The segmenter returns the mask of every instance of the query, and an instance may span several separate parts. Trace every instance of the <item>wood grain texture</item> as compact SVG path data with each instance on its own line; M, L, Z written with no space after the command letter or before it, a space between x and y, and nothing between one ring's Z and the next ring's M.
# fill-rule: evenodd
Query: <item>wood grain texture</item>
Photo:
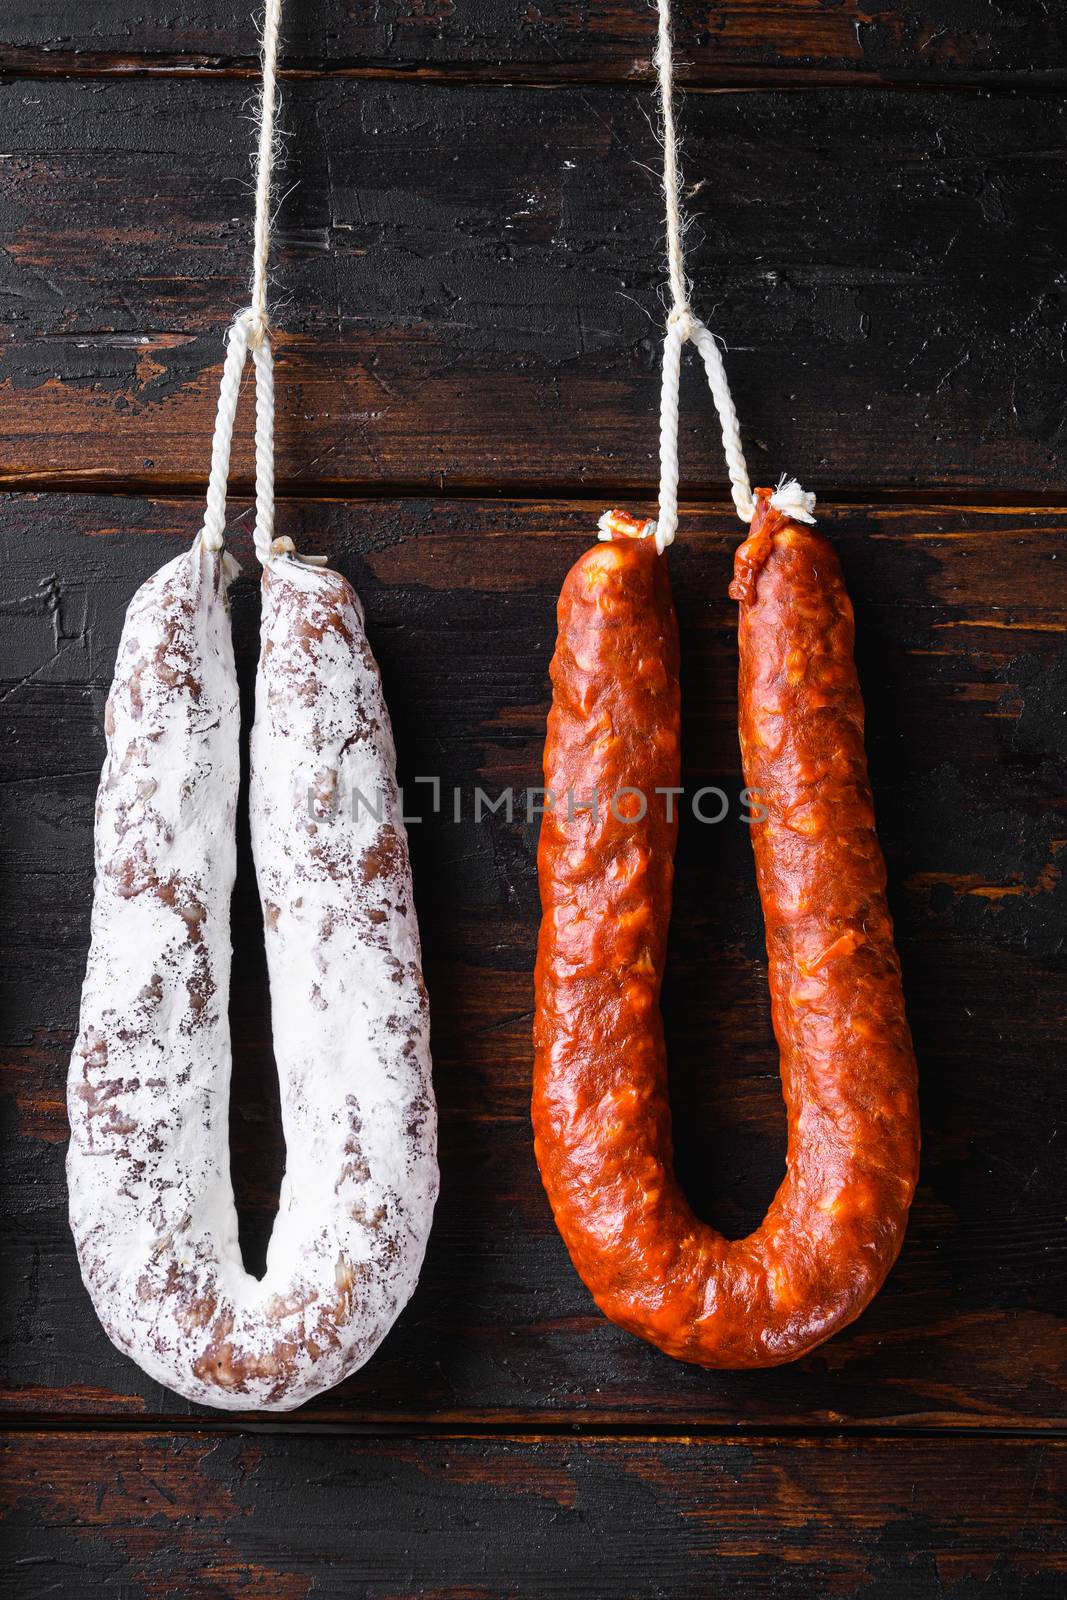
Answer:
M1025 0L926 0L917 4L860 6L856 0L729 0L712 5L684 0L674 6L681 77L700 84L751 74L804 81L817 73L853 81L984 82L1053 77L1067 70L1067 23L1057 7L1029 5ZM452 0L438 7L409 0L323 0L319 5L290 7L283 60L290 68L337 70L349 66L415 73L454 68L543 77L648 77L655 20L643 0L542 0L534 7L511 0ZM255 47L247 5L193 0L178 11L115 0L80 8L70 0L11 0L5 14L0 66L84 65L86 55L119 58L115 65L175 63L194 55L203 65L250 66Z
M1062 730L1067 709L1067 519L1045 513L823 507L856 605L872 774L920 1067L925 1146L920 1191L903 1255L885 1290L857 1325L800 1364L768 1374L710 1374L677 1365L602 1319L569 1265L535 1172L528 1115L537 820L521 813L526 785L538 785L556 597L563 574L591 538L599 505L411 500L372 503L284 502L278 522L305 549L328 552L364 596L414 811L429 797L416 775L443 775L443 812L411 827L416 889L427 959L442 1128L442 1199L420 1290L378 1357L310 1415L338 1420L449 1418L739 1425L1063 1426L1067 1182L1059 1144L1066 1110L1062 1077L1065 793ZM50 495L9 495L0 508L3 566L0 725L8 806L0 857L4 880L0 944L7 1230L6 1406L23 1414L177 1416L192 1409L150 1383L106 1342L80 1284L65 1215L63 1088L88 940L93 799L102 752L101 718L124 609L136 585L196 533L198 502ZM684 822L665 1004L681 1174L700 1213L733 1234L757 1223L782 1173L784 1131L750 847L735 814L718 828ZM685 782L737 791L735 608L727 598L737 522L723 506L686 512L671 562L682 633ZM282 1165L258 918L246 850L235 907L233 1151L246 1250L261 1261ZM233 594L239 660L249 714L258 608L247 518L234 509L235 549L246 569ZM473 789L520 791L517 813L473 820Z
M1060 1600L1067 1564L1062 1507L1067 1444L1011 1440L992 1450L980 1441L708 1442L525 1439L357 1440L341 1437L30 1433L10 1440L3 1465L11 1508L5 1537L12 1573L3 1593L24 1600L56 1593L147 1600L172 1593L199 1600L262 1596L277 1600L414 1595L452 1600L653 1596L681 1600L808 1600L813 1595L921 1600L986 1593L1018 1600Z
M149 9L127 0L10 0L0 24L0 482L50 491L0 497L0 1194L4 1596L104 1597L639 1597L1058 1600L1064 1591L1067 1190L1064 1167L1067 515L995 508L1056 504L1062 473L1064 105L1043 91L1067 83L1067 11L1022 0L932 0L863 9L852 0L677 0L679 76L695 88L682 105L695 301L723 338L757 481L787 469L853 503L822 508L856 602L872 772L920 1064L925 1146L920 1194L900 1264L863 1320L801 1365L766 1374L707 1374L673 1364L601 1318L567 1262L534 1168L528 1118L537 817L472 819L472 792L538 783L557 588L609 499L651 495L658 405L659 150L646 119L653 16L644 1L336 0L287 8L284 123L291 131L278 238L281 530L332 556L364 595L414 806L427 804L418 774L443 774L446 809L410 829L432 1004L445 1186L420 1292L372 1364L320 1405L268 1432L254 1415L223 1424L152 1385L107 1343L80 1283L66 1221L64 1085L88 938L92 815L107 687L124 608L136 585L196 531L226 320L246 295L251 24L247 6L216 0ZM733 1234L756 1224L783 1170L784 1132L749 842L739 824L683 827L666 1005L681 1177L701 1214ZM671 562L683 634L685 782L737 788L734 609L725 596L739 524L717 503L687 513ZM235 907L233 1165L246 1258L261 1265L283 1165L260 928L245 837ZM683 385L683 491L715 502L724 477L708 395L691 367ZM234 509L235 619L247 723L259 608L245 514ZM251 404L238 421L238 473L250 480Z
M308 485L518 488L530 493L651 487L656 475L660 290L655 143L644 97L625 90L468 88L311 81L291 85L284 110L299 183L282 205L277 228L278 472L285 491ZM785 468L813 487L1051 492L1059 483L1064 325L1061 218L1067 205L1067 105L1050 97L811 91L693 96L684 109L695 300L729 347L728 365L754 476L773 480ZM205 471L226 318L246 297L248 206L244 83L107 80L0 85L0 474L9 482L91 479L168 487L201 480ZM693 495L711 495L725 477L707 387L690 359L683 384L682 482ZM249 475L251 428L240 418L236 470Z

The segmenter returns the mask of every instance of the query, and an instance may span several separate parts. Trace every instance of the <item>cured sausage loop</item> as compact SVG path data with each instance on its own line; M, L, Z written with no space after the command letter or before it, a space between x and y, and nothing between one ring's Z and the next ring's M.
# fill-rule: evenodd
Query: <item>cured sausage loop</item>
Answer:
M437 1194L436 1119L430 1072L428 1016L390 725L357 598L341 576L276 553L264 570L262 644L251 757L250 819L265 929L287 1166L262 1281L243 1269L229 1170L228 1121L231 1046L227 1013L240 713L225 592L234 564L201 540L145 583L130 604L107 710L108 753L98 794L92 943L68 1085L70 1218L84 1278L106 1332L155 1379L195 1401L228 1409L288 1410L343 1379L370 1357L414 1289Z
M798 1358L858 1316L879 1289L899 1251L917 1175L919 1143L916 1070L904 1006L863 744L863 708L853 657L853 617L836 556L825 538L772 507L770 491L758 490L750 535L738 551L731 594L739 601L739 724L745 784L758 793L766 818L751 825L766 930L770 992L788 1123L787 1173L759 1229L733 1242L696 1218L675 1178L659 994L665 963L677 821L666 794L679 786L679 651L666 565L650 538L622 539L589 550L568 574L561 596L544 770L555 804L543 819L538 859L543 914L537 959L533 1115L537 1159L553 1211L576 1268L606 1316L677 1358L711 1367L765 1367Z

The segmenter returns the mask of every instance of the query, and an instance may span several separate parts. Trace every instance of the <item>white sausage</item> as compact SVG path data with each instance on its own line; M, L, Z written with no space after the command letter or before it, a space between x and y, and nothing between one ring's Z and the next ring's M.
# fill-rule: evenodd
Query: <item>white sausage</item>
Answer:
M250 798L253 845L264 913L287 1163L264 1279L256 1281L243 1267L228 1168L230 917L239 760L239 709L225 594L231 563L198 543L147 581L129 607L108 708L108 751L98 798L92 943L68 1091L72 1135L68 1161L71 1222L86 1283L107 1333L151 1376L194 1401L231 1409L290 1409L342 1380L371 1356L415 1287L437 1194L436 1117L430 1074L428 1015L389 721L355 594L338 574L277 557L266 570Z

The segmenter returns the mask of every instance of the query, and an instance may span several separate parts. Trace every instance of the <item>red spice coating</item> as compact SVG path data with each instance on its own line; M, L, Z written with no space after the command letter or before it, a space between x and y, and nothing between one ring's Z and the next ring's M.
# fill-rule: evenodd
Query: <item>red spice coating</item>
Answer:
M674 1176L665 1051L659 1005L670 911L676 826L658 789L679 784L678 642L665 561L649 539L599 545L579 559L562 588L544 771L556 808L543 819L538 859L543 913L537 961L533 1117L537 1158L558 1225L578 1271L606 1316L675 1357L714 1368L762 1367L796 1359L855 1318L878 1291L899 1251L917 1175L919 1135L915 1062L905 1014L863 744L863 707L854 664L852 612L836 557L825 539L770 507L770 491L760 490L750 536L738 551L731 594L740 600L740 731L745 783L759 792L768 816L751 827L766 931L772 1008L788 1122L787 1173L760 1228L743 1240L729 1241L694 1215ZM648 797L643 817L637 800L607 803L624 788ZM596 791L599 814L579 808Z

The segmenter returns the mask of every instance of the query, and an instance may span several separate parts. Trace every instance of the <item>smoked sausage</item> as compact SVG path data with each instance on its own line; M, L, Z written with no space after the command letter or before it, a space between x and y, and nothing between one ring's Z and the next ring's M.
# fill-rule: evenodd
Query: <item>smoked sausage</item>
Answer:
M853 618L838 562L826 539L773 506L770 490L758 490L750 534L737 553L731 595L739 601L739 728L745 783L762 804L751 833L766 934L772 1015L788 1122L787 1173L759 1229L732 1241L695 1217L674 1175L664 1039L659 1007L671 903L679 776L679 647L665 559L628 518L614 519L615 540L587 551L569 573L561 593L544 766L551 807L543 818L538 858L543 915L537 956L533 1117L537 1161L559 1228L577 1270L606 1316L678 1359L716 1368L767 1367L800 1357L858 1316L878 1290L899 1252L917 1176L919 1146L916 1071L887 903L863 741L863 707L853 656Z

